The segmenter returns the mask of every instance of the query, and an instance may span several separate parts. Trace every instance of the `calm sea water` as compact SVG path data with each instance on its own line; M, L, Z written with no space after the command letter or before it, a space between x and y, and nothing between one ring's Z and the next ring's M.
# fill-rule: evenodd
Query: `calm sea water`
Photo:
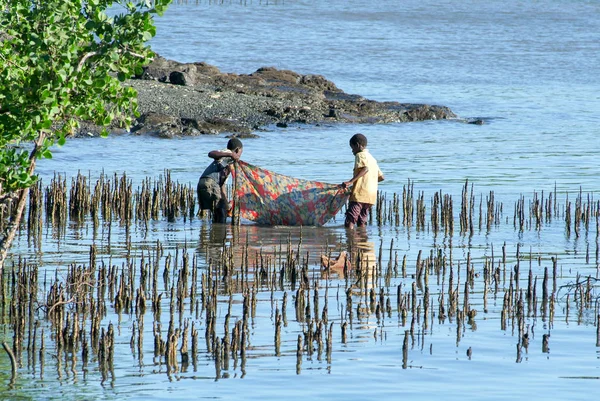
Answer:
M478 200L493 191L497 201L505 204L505 220L512 220L513 206L519 197L557 190L563 204L567 194L572 201L580 190L598 199L600 176L598 129L600 106L600 3L596 1L388 1L367 2L354 0L254 2L225 1L221 4L190 0L188 4L175 4L157 22L158 32L151 47L162 56L184 62L205 61L225 71L248 74L265 65L325 76L343 90L377 100L448 105L461 118L482 118L486 124L478 126L452 121L380 125L293 126L287 129L269 128L257 139L245 140L244 161L296 177L338 183L350 178L353 158L347 141L354 132L364 132L386 178L379 188L385 193L401 193L409 179L429 199L437 190L456 196L455 211L465 180L472 184ZM20 385L25 398L104 399L321 399L474 399L588 399L600 384L600 364L593 313L579 321L567 321L563 304L559 323L535 322L536 341L518 362L514 332L500 330L497 314L483 315L457 342L456 324L436 324L411 350L408 370L401 367L404 330L395 318L386 321L382 338L373 337L373 326L354 329L352 341L337 350L332 364L306 360L299 375L295 365L295 328L288 329L292 340L285 345L287 356L255 356L242 379L237 371L227 380L216 380L211 365L172 381L156 367L139 368L128 353L117 357L117 381L110 386L74 378L60 385L51 376ZM95 179L102 173L126 173L136 183L170 169L174 180L194 184L208 161L206 153L227 143L224 136L166 140L125 136L104 139L78 139L55 151L54 159L42 161L37 169L46 183L56 171L69 178L79 171ZM549 256L558 254L564 283L579 274L595 276L598 260L585 261L586 248L593 254L598 245L595 231L578 240L564 234L564 223L547 224L541 232L516 233L509 224L470 239L455 238L455 259L462 259L471 251L480 271L482 259L506 244L513 257L517 244L548 264ZM419 249L427 253L442 240L429 233L389 227L368 227L368 240L373 248L394 241L394 250L407 257L413 269ZM60 267L72 260L87 262L87 247L95 240L78 233L59 243L47 237L40 264ZM143 240L149 243L159 238L169 247L196 242L205 223L197 220L186 223L156 222ZM346 237L339 219L311 234L305 234L307 245L318 251L324 239ZM279 228L259 228L246 226L257 245L272 245L296 231ZM272 322L267 319L267 327L255 326L254 341L272 345ZM548 354L541 351L541 334L551 334L551 349ZM25 254L30 251L25 238L18 239L15 247ZM489 308L497 313L503 304L500 298ZM465 353L470 346L474 352L470 360Z

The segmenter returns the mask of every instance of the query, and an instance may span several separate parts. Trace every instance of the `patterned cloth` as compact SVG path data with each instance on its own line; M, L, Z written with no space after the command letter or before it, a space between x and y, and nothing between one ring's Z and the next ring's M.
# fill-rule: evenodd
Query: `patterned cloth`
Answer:
M239 206L240 216L261 225L290 225L321 226L334 217L346 202L350 194L349 190L341 188L339 185L299 179L282 175L254 166L239 160L235 165L236 182L234 190L236 206Z

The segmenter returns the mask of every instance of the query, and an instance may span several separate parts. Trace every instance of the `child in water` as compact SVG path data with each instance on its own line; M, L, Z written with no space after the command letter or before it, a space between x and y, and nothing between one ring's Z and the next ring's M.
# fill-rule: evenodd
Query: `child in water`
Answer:
M347 228L353 229L355 225L360 226L366 225L368 214L371 207L375 204L377 199L378 183L384 180L384 176L379 168L376 159L369 152L367 148L367 139L363 134L357 133L351 137L349 142L352 152L355 156L354 173L352 179L341 184L345 188L352 186L352 190L348 206L346 213L345 224Z
M208 153L208 157L213 159L212 163L205 169L200 178L197 187L197 193L200 206L200 210L210 210L212 214L213 223L224 223L228 214L229 204L226 191L226 181L233 170L233 163L240 159L243 149L243 143L237 138L231 138L227 144L227 149L219 150L214 150Z

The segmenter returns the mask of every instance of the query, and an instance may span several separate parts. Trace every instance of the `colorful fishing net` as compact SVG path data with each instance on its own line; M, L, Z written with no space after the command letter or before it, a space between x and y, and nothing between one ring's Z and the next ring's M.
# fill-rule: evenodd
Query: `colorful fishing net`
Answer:
M261 225L291 225L320 226L332 219L346 202L349 196L349 191L334 184L299 179L279 174L254 166L242 161L238 161L235 166L236 174L234 193L234 200L239 208L240 216Z

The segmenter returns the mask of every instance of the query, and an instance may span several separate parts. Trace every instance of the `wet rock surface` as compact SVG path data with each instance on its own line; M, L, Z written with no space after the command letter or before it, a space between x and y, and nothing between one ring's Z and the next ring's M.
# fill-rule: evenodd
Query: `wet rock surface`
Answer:
M177 136L227 133L242 137L255 136L255 132L269 126L285 127L292 124L349 123L380 123L403 122L457 118L448 107L432 105L374 101L355 94L348 94L336 87L334 83L319 75L302 75L292 71L263 67L250 74L234 74L221 72L217 67L201 62L183 64L157 56L138 78L125 82L137 90L140 116L131 128L130 133L141 135L152 135L168 138ZM80 130L82 134L94 135L100 132L87 124Z

